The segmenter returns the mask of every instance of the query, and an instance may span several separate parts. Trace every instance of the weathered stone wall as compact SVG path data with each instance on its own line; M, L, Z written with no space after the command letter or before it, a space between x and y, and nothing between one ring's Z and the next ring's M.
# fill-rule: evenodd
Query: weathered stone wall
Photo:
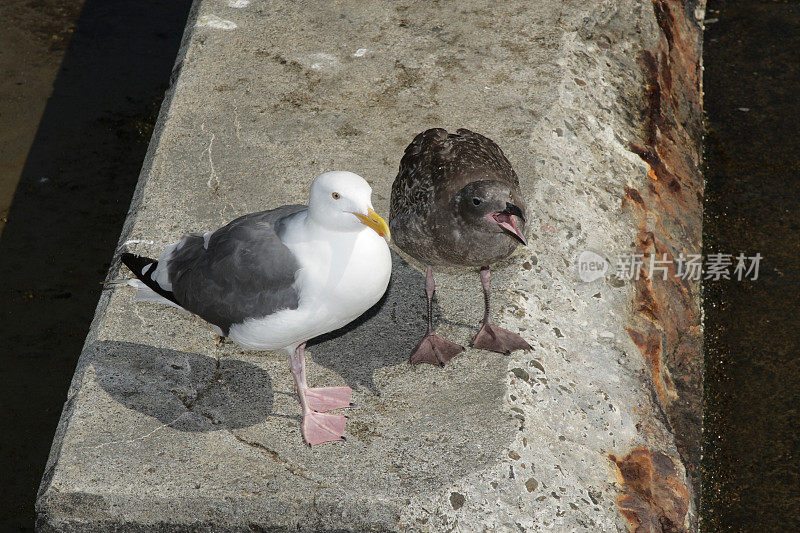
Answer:
M311 383L348 384L357 389L346 444L307 449L301 443L291 379L283 356L240 351L233 345L218 346L198 319L152 305L135 304L131 289L113 285L103 296L74 379L38 499L38 522L41 530L238 530L685 531L696 528L696 490L689 481L696 470L701 389L697 287L649 278L627 283L612 274L587 283L577 277L576 258L589 249L610 259L634 252L676 255L699 250L702 184L698 170L700 133L699 8L667 1L411 2L268 3L201 0L195 6L168 106L163 111L122 238L126 248L152 255L186 231L211 229L243 213L303 201L314 175L335 168L356 171L373 183L375 209L386 214L391 183L406 143L425 127L470 128L497 140L515 167L530 209L529 245L492 271L500 324L525 336L535 349L508 357L469 349L445 368L409 367L406 357L424 330L423 277L406 258L394 253L393 282L384 301L355 326L310 346ZM482 313L482 297L476 272L437 273L440 334L466 345Z
M627 331L650 367L657 398L675 434L677 445L698 495L702 406L702 330L699 305L699 281L676 277L677 258L701 253L702 205L704 185L700 167L702 154L702 77L701 54L702 36L697 18L697 4L658 0L652 3L661 34L657 47L640 52L639 62L646 75L646 106L641 143L631 142L630 147L649 167L646 183L626 189L626 207L635 215L639 229L636 251L647 257L666 258L671 266L668 277L642 275L636 287L635 314Z

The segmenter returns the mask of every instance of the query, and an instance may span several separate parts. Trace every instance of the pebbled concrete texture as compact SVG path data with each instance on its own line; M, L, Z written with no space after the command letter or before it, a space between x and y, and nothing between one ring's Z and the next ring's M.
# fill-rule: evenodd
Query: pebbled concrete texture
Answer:
M347 384L354 388L357 407L349 412L348 443L308 448L301 444L299 410L285 355L242 351L230 343L219 345L200 319L168 308L134 302L131 288L111 282L103 295L75 375L37 501L37 527L42 531L329 531L624 531L695 530L695 490L686 478L693 458L680 453L654 379L653 360L643 357L627 329L637 321L637 286L608 274L588 284L577 277L576 257L588 248L612 260L637 249L642 214L625 203L627 188L647 190L652 166L630 147L652 139L652 73L641 66L641 52L663 48L664 27L657 15L665 2L557 2L315 3L200 0L194 6L176 68L120 242L120 248L152 256L186 232L213 229L242 214L305 200L311 179L325 170L350 169L372 182L375 210L387 215L390 187L404 148L417 132L429 127L470 128L498 141L519 174L531 213L529 245L492 270L496 321L528 338L534 351L507 356L470 349L445 368L408 366L407 357L425 329L424 277L407 259L394 252L393 281L385 299L355 324L310 344L309 380L313 386ZM482 296L477 272L437 272L439 333L466 346L482 314ZM689 35L699 36L703 5L674 9ZM699 220L689 205L685 235L699 239ZM123 279L129 274L114 263L108 281ZM668 199L649 208L656 214L671 207Z

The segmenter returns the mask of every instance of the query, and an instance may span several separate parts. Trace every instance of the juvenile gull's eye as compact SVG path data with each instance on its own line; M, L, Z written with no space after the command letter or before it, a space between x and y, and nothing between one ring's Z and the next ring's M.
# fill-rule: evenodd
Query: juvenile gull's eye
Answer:
M482 202L482 200L478 198L473 198L472 201L475 206L477 206L481 204Z
M340 194L337 192L333 192L332 195L333 199L337 200L340 199Z

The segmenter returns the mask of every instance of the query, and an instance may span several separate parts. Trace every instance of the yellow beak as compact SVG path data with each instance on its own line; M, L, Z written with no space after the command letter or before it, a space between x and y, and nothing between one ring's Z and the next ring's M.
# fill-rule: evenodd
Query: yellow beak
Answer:
M365 225L377 232L382 237L384 237L390 240L391 236L389 227L385 220L376 212L371 208L369 208L367 216L360 213L352 213Z

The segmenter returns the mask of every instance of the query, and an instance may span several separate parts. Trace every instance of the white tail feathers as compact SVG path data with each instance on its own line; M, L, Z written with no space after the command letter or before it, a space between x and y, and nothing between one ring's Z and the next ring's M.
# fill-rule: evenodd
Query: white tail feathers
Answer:
M127 284L137 289L136 298L135 298L137 302L141 301L169 305L178 309L185 311L182 307L158 294L147 286L140 280L135 278L128 280Z

